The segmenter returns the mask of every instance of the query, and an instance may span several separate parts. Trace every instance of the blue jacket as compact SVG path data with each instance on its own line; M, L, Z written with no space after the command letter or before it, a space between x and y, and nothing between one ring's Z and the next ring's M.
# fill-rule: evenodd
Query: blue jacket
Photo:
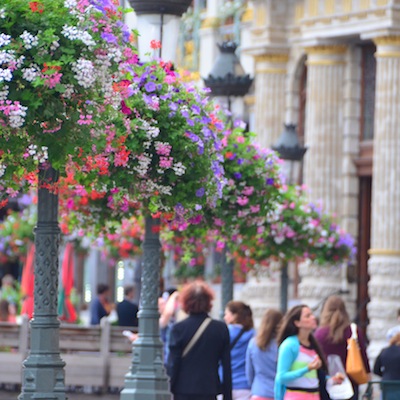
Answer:
M255 333L255 329L251 329L244 332L235 345L231 350L231 359L232 381L232 389L250 389L250 386L247 380L246 375L245 369L246 353L249 342ZM230 337L231 342L235 340L236 337L240 332L243 326L234 324L229 324L228 326Z
M275 380L274 390L275 394L275 400L283 400L285 393L287 383L294 379L301 377L309 371L308 366L297 370L291 371L292 365L297 358L300 350L300 343L296 334L287 338L283 341L279 347L278 353L277 372Z
M274 396L274 383L276 372L278 349L276 341L272 340L266 350L262 350L258 347L254 338L249 343L246 356L246 373L247 379L251 387L251 394L262 397L273 398Z

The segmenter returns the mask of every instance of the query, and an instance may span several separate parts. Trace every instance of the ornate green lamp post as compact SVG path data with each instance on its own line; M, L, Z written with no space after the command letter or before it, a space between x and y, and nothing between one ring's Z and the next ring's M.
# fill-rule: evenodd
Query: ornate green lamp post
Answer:
M104 9L99 2L93 7L91 1L79 8L77 2L60 0L41 2L29 2L25 0L15 0L1 4L0 30L2 37L1 51L6 55L6 62L1 65L0 89L2 96L0 103L0 207L4 204L3 196L7 194L11 197L33 188L38 190L38 221L35 229L34 314L31 324L30 352L24 363L20 400L43 399L65 400L64 363L61 359L59 347L59 322L57 316L58 278L58 255L60 230L58 224L58 177L73 165L82 165L84 159L99 156L100 148L93 145L93 131L104 133L104 121L122 119L114 107L110 107L111 101L115 105L121 97L112 87L125 77L119 66L133 63L133 50L129 41L130 32L122 22L118 8L109 2ZM110 56L105 64L104 57L111 54L119 57ZM87 168L83 180L87 184Z
M228 106L228 111L231 112L231 97L242 97L247 94L253 81L248 74L246 74L238 58L235 53L237 46L235 42L224 42L218 45L220 52L208 77L204 79L205 85L211 89L213 96L222 96L227 98ZM223 256L221 272L221 293L221 308L220 317L223 318L225 306L233 297L233 260L229 261Z
M282 132L277 142L273 147L274 150L278 152L280 156L285 162L283 167L287 180L289 184L297 184L299 181L301 164L307 148L300 146L296 130L296 125L292 124L285 124ZM288 286L289 282L288 271L288 262L283 260L281 268L281 289L280 293L281 303L281 310L284 314L287 310L288 300Z
M18 399L22 400L39 398L46 399L65 399L64 370L65 363L61 360L59 348L59 323L57 311L59 238L60 232L58 221L58 196L50 191L45 184L54 184L58 179L58 172L51 167L47 168L42 165L39 174L40 187L38 194L38 219L35 231L35 246L36 250L35 261L34 318L31 322L31 339L29 356L24 362L22 391Z

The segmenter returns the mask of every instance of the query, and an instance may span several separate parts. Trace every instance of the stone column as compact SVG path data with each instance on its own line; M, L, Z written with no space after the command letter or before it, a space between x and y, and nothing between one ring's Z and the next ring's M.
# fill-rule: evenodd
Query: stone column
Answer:
M306 48L307 58L307 99L306 108L305 143L308 148L304 161L304 182L308 188L308 196L311 201L321 204L325 212L340 214L342 193L342 184L343 174L342 170L343 156L344 82L346 46L332 45L330 46L316 46ZM313 307L318 308L326 296L342 291L347 279L343 276L343 267L333 266L322 266L305 263L298 268L302 278L299 287L299 295L302 301Z
M399 182L400 170L400 137L399 133L400 117L400 97L398 89L400 85L400 36L391 36L374 39L377 46L376 57L377 63L375 109L373 168L372 207L371 230L371 244L369 266L370 279L368 288L371 301L368 305L368 313L370 322L368 328L368 336L371 341L369 351L371 358L375 358L379 350L387 344L385 337L387 329L396 324L396 318L397 310L400 306L400 188Z
M306 144L309 148L305 157L304 174L304 182L309 189L309 198L314 201L321 201L325 211L339 214L341 194L343 143L343 109L344 57L347 47L336 45L338 46L318 46L306 48L308 73L307 78L307 95L305 136Z
M271 147L276 141L282 132L285 119L285 101L286 75L288 58L288 54L265 54L256 56L255 57L255 119L254 129L258 136L258 143L264 147Z

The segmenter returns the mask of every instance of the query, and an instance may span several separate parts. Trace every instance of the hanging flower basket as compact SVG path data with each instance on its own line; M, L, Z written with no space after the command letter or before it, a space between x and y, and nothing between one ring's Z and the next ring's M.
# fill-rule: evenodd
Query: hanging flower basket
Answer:
M65 216L70 219L72 225L90 225L104 228L108 221L121 219L137 213L139 209L145 214L163 214L164 219L183 226L188 222L200 222L204 207L214 207L221 196L224 184L220 138L224 125L217 117L214 105L207 96L207 91L197 89L193 84L183 83L170 64L157 61L152 61L137 65L132 68L128 79L120 83L119 89L126 94L122 104L122 111L127 118L124 131L110 125L106 130L106 141L102 136L92 137L92 146L103 149L95 163L92 157L84 158L81 169L85 171L86 188L75 179L74 173L79 167L72 168L67 182L73 202L66 199Z
M107 118L119 119L117 111L122 95L114 90L116 83L120 81L129 65L138 61L130 44L130 31L122 22L122 14L117 5L118 1L106 0L44 0L40 1L8 0L0 5L0 184L1 192L13 196L22 184L34 184L38 163L48 163L62 172L70 160L77 160L80 153L92 154L91 135L92 130L101 126Z

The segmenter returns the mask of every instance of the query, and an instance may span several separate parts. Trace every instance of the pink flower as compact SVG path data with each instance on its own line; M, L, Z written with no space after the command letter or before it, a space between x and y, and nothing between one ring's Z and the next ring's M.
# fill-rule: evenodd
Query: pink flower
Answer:
M238 197L237 199L237 203L242 206L244 206L248 203L249 199L246 197Z
M252 213L258 213L260 210L260 205L253 205L255 206L250 206L250 209Z
M245 138L242 136L238 136L236 140L237 140L238 143L244 143L245 142Z
M254 191L254 187L252 186L247 186L243 189L242 194L246 196L250 196L252 195Z
M159 162L159 166L162 168L171 168L171 167L173 163L173 157L167 157L161 156Z

